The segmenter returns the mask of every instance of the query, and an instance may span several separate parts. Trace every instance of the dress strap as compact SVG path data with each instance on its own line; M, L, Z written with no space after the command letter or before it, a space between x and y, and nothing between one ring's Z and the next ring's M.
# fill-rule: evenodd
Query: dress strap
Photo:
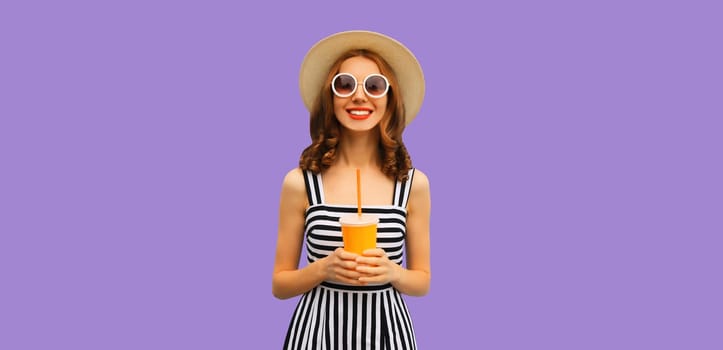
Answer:
M309 170L305 170L304 173L304 179L307 196L310 205L314 205L321 204L324 202L322 186L321 179L321 174L315 174Z
M403 181L398 181L395 183L394 192L393 205L404 208L406 208L408 203L409 195L413 179L414 172L414 168L411 168L409 171L407 180L402 182Z

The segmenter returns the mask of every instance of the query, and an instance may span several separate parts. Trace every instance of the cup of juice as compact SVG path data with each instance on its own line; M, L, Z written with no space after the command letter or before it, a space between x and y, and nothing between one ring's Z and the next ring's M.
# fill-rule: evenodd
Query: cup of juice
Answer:
M354 214L341 217L339 221L341 226L344 250L361 255L364 250L376 248L377 230L377 225L379 221L377 216L366 214L359 215Z

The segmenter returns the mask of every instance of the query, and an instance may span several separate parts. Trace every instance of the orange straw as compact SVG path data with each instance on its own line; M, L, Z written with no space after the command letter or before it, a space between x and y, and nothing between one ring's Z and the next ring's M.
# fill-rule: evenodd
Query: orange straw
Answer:
M360 215L360 218L362 214L361 197L361 188L360 173L360 169L356 168L357 188L357 204L358 209L357 211L359 217Z

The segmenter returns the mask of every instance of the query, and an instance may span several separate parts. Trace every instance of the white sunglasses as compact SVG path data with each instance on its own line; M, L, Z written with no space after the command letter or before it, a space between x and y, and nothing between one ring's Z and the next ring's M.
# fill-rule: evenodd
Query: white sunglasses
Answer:
M348 73L338 73L332 80L331 87L335 95L341 98L345 98L353 95L356 91L358 85L362 85L364 91L369 97L376 98L380 98L386 95L389 89L389 83L386 77L380 74L370 74L364 79L363 83L359 84L354 76Z

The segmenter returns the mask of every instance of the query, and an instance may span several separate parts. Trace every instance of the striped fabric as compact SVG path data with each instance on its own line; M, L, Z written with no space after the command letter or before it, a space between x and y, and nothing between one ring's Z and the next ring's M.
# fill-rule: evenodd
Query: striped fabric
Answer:
M400 293L389 284L358 286L353 286L325 281L302 296L293 314L285 340L284 349L352 349L356 350L387 349L417 349L412 322L406 305ZM357 206L325 205L321 175L306 171L305 176L306 187L310 206L306 212L305 228L307 261L311 263L330 254L337 248L343 246L339 221L340 216L357 212ZM408 182L396 182L391 205L363 207L361 212L377 215L379 219L377 239L377 247L384 249L390 260L402 265L406 224L406 208L414 172L411 168Z

